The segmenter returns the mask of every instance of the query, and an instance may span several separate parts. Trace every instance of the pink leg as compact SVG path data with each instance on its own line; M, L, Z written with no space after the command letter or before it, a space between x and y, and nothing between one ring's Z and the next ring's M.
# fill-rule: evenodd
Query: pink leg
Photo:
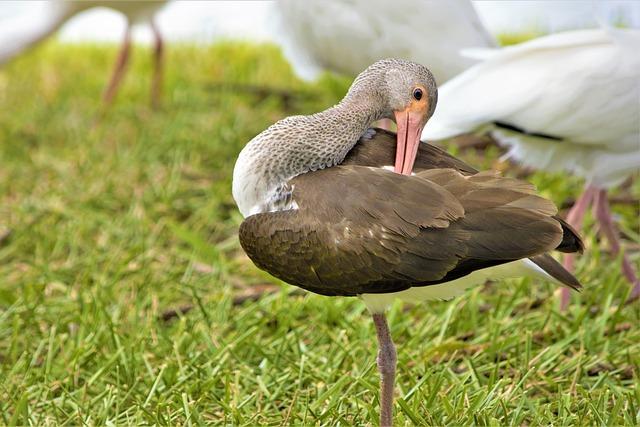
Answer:
M598 189L590 185L589 185L570 210L567 216L566 221L577 230L581 230L585 212L591 204ZM560 291L560 310L565 311L569 305L571 289L564 287ZM574 268L574 254L566 254L564 258L564 267L571 272Z
M131 43L131 28L130 24L127 24L127 28L125 33L125 37L120 51L111 77L108 85L103 95L103 103L108 106L113 100L124 75L129 58Z
M151 103L153 108L158 108L160 104L161 93L162 91L163 69L164 47L163 40L155 21L151 20L151 26L154 36L154 57L153 66L154 66L151 90Z
M621 246L618 231L611 214L606 190L601 190L596 194L595 203L595 215L600 225L600 229L604 234L608 241L614 256L620 252ZM636 300L640 295L640 283L626 254L623 254L622 265L622 271L627 280L632 284L633 288L628 301Z
M394 385L396 365L397 359L396 350L390 334L387 322L384 314L373 314L373 318L377 334L379 345L379 350L377 359L377 363L381 378L380 399L381 410L380 415L380 427L392 426L393 412L393 403Z

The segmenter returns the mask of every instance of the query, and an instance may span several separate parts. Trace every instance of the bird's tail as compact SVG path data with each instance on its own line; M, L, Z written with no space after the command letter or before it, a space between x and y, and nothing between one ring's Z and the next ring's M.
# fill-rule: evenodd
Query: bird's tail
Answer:
M527 260L532 268L536 270L539 269L543 271L547 275L554 279L561 284L577 291L582 290L582 285L575 276L564 268L564 267L549 254L545 253L531 257Z
M530 257L527 261L528 266L535 270L541 271L563 285L578 291L582 290L582 285L575 276L567 270L549 254L546 253ZM582 253L584 249L584 244L580 236L569 224L559 217L553 217L560 223L563 233L563 237L556 250L565 253Z
M555 250L565 253L582 253L584 250L584 244L582 239L576 230L569 224L564 220L556 216L553 217L560 223L563 231L563 239Z

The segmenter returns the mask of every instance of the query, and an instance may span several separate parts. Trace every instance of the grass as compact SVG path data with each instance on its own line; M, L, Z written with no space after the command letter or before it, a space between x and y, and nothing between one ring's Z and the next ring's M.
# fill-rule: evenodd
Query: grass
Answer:
M0 356L0 425L89 425L310 424L343 425L376 423L378 378L375 366L375 333L362 303L355 299L335 299L300 293L257 270L243 254L235 234L241 219L230 194L230 178L236 154L250 138L284 115L313 112L335 103L348 87L349 80L325 75L316 85L299 82L274 47L225 43L208 48L173 46L169 52L163 109L155 112L148 108L149 52L137 48L131 72L112 108L103 113L98 100L116 49L110 47L47 45L0 70L0 236ZM620 305L629 289L614 262L597 242L591 218L587 218L587 254L579 258L577 274L586 286L567 313L559 313L551 284L514 280L484 286L450 302L393 307L388 317L399 351L396 424L571 425L634 425L640 423L640 313L638 305ZM558 203L578 193L582 184L578 178L536 173L529 178ZM640 242L637 206L614 205L629 245ZM290 101L253 90L240 92L231 85L266 85L299 94ZM463 157L480 167L490 167L500 153L494 147L482 153L464 152ZM258 290L274 290L256 301L240 301ZM638 199L640 188L636 182L629 191Z

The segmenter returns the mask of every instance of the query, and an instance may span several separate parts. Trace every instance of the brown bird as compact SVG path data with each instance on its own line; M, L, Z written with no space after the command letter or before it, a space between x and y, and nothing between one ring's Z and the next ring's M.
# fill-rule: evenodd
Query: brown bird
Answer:
M340 104L314 115L289 117L273 125L250 141L240 154L234 169L233 195L245 219L239 230L240 243L256 266L293 285L327 296L360 296L372 314L379 342L378 365L381 376L381 425L391 425L396 352L383 311L396 298L412 301L453 298L471 285L498 278L527 275L540 276L579 290L582 285L546 252L557 250L569 253L583 250L579 236L557 216L553 203L536 195L531 184L478 171L432 145L420 144L420 133L436 107L437 89L432 75L426 67L411 62L389 59L376 62L359 75ZM372 122L384 118L395 119L399 134L369 128Z

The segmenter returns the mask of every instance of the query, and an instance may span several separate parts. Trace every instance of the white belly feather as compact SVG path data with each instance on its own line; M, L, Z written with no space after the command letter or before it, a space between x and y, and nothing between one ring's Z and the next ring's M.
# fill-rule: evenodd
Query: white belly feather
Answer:
M466 276L444 283L435 285L411 288L403 291L383 294L364 294L360 296L371 313L382 313L397 298L405 302L414 303L418 301L435 300L448 300L460 295L467 289L475 285L480 285L489 280L520 277L535 277L559 283L529 259L523 259L488 268L475 271Z

